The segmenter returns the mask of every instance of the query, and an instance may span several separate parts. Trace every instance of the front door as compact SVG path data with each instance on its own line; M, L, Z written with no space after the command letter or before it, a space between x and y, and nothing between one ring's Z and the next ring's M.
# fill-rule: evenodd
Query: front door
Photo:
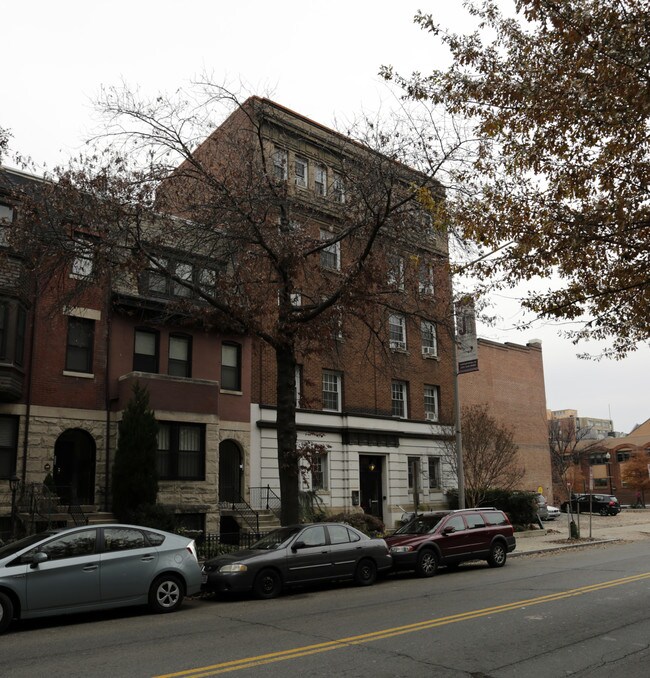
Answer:
M383 520L383 493L382 466L383 458L379 456L359 455L359 461L360 483L360 504L364 511Z
M227 440L220 443L219 448L219 502L240 502L242 494L241 489L242 467L241 451L237 443L231 440Z
M57 494L63 504L94 504L95 468L95 444L91 435L80 429L70 429L59 436L55 444L54 467L53 477Z

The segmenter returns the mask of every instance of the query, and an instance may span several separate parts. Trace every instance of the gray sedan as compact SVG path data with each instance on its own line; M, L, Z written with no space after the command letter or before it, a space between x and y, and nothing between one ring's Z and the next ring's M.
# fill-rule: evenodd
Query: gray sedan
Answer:
M201 573L193 540L166 532L132 525L109 524L52 531L30 536L0 548L0 632L5 630L13 618L30 618L143 604L148 604L154 612L171 612L179 608L185 595L192 595L200 591Z
M236 592L253 591L259 598L273 598L280 594L285 586L321 581L353 580L359 585L370 585L374 583L378 573L392 569L392 560L385 541L379 538L371 538L348 525L336 523L315 523L317 524L287 526L274 531L252 545L250 549L217 557L206 562L203 568L203 590L211 592Z

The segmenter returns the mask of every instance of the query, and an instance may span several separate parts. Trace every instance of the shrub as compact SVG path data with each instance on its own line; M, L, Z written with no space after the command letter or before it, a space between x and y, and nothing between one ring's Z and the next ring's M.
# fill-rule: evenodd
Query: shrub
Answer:
M516 491L508 491L494 488L486 491L484 501L480 502L480 506L492 506L505 512L509 517L513 525L528 525L536 522L537 505L535 500L536 494L532 492ZM457 489L447 490L447 499L449 508L453 510L458 508L458 493Z
M375 536L383 534L385 530L385 525L378 517L362 512L357 512L353 513L342 513L329 517L330 521L346 523L370 536Z

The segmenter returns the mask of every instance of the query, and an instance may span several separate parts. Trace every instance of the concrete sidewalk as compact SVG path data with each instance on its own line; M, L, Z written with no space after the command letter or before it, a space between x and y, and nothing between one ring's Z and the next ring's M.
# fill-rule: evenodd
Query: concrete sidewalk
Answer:
M556 520L544 522L544 529L537 529L516 533L517 545L510 557L578 547L616 542L650 540L650 509L624 509L616 516L602 516L595 514L574 515L573 519L580 527L580 539L570 539L568 516L562 513Z

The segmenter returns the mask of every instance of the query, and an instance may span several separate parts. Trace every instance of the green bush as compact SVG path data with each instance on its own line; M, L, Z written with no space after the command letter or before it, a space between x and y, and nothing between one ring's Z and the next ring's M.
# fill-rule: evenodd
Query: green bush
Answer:
M142 504L134 510L127 512L125 522L170 532L175 532L177 527L174 512L167 507L157 504Z
M362 512L357 512L353 513L342 513L328 517L328 521L339 522L348 524L357 529L370 536L375 536L384 534L385 530L385 525L379 518Z

